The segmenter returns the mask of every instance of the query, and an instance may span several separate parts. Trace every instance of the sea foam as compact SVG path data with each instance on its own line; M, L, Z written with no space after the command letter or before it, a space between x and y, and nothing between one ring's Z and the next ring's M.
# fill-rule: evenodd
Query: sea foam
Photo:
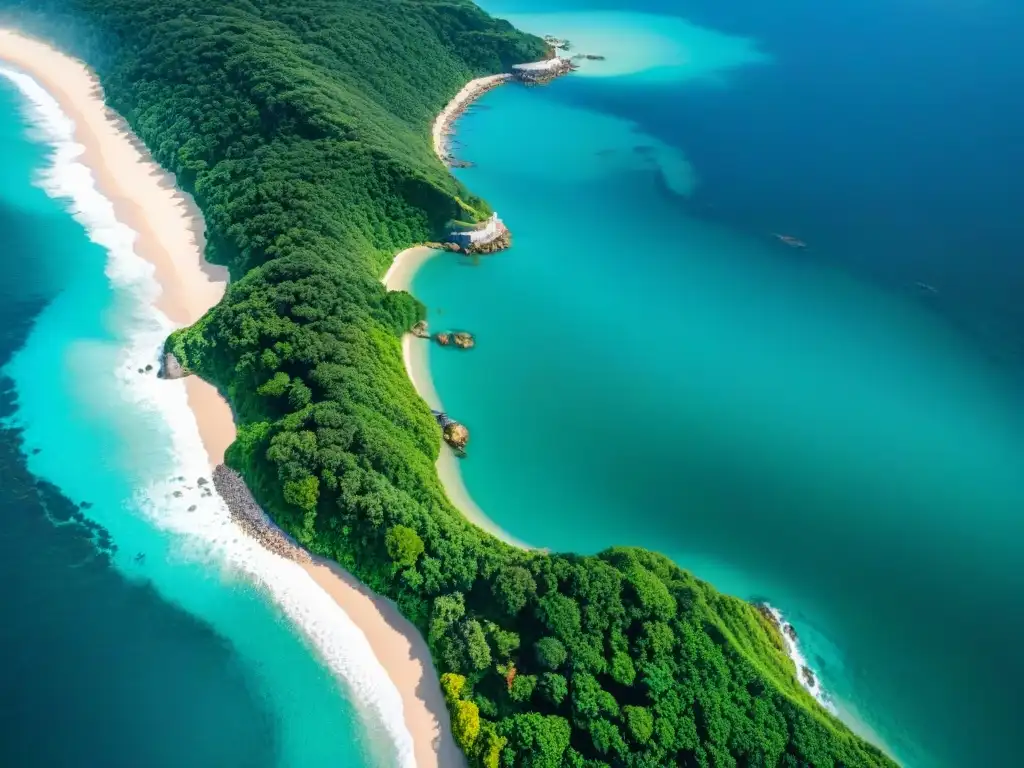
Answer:
M823 706L835 715L837 712L835 706L821 685L819 676L811 667L803 652L797 639L795 630L778 609L768 603L763 605L774 618L778 626L789 656L796 667L796 676L801 685ZM812 670L813 676L811 681L806 680L803 671L805 667Z
M84 226L91 240L108 250L106 274L117 290L133 298L128 341L119 356L115 384L126 403L165 422L173 461L166 476L136 491L137 508L160 529L173 533L179 555L219 568L227 581L241 574L268 594L312 644L357 703L369 731L386 733L399 766L415 767L412 736L404 724L401 696L377 659L365 635L299 565L268 552L235 525L224 502L216 494L206 495L193 479L209 475L209 461L188 403L183 381L167 381L138 374L136 370L156 361L166 337L176 326L153 305L160 292L153 266L134 253L135 232L117 220L113 204L98 191L91 170L78 161L85 148L74 140L74 123L61 109L56 100L29 75L1 66L0 71L24 95L33 138L53 147L49 167L41 171L38 183L50 196L67 202L69 212ZM178 477L188 478L191 486L184 490Z

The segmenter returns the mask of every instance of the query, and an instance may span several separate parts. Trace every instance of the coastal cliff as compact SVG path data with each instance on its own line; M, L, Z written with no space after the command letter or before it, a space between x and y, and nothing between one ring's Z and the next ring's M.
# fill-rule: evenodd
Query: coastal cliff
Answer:
M442 431L403 373L399 336L425 316L424 308L406 292L386 292L378 280L391 253L434 237L470 203L486 211L431 152L424 116L436 114L465 81L542 57L546 44L496 21L468 2L410 2L396 15L390 3L293 4L272 0L255 10L202 0L139 6L68 1L94 36L70 41L72 49L95 63L109 98L163 164L193 192L207 219L210 258L230 266L234 281L223 302L194 325L173 334L166 345L181 365L228 392L240 425L226 462L239 475L224 475L242 527L259 528L236 479L241 476L268 514L298 545L337 562L378 593L391 597L427 639L447 697L455 737L473 765L673 765L715 763L889 765L889 761L820 708L789 673L790 661L771 641L752 606L720 594L662 556L641 549L615 548L594 556L557 555L512 548L467 522L449 503L434 471ZM362 45L383 38L404 45Z

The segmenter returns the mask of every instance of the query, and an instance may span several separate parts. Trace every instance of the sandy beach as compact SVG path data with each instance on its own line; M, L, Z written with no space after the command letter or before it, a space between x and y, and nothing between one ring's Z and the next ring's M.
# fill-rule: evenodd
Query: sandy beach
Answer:
M487 91L499 86L512 78L510 74L499 74L475 79L466 84L452 100L445 107L435 120L432 129L433 145L435 152L442 161L447 164L451 161L447 137L452 133L453 124L473 101Z
M436 466L440 480L450 501L468 519L476 525L509 544L526 549L532 548L495 524L474 501L465 485L456 454L446 443L442 443ZM432 342L406 333L402 339L403 359L407 373L417 392L432 409L444 410L441 400L433 383L429 368L429 353ZM422 246L417 246L398 253L381 282L390 290L409 290L417 270L435 256L452 256L449 252L438 251Z
M161 171L121 118L105 106L97 79L82 64L41 43L0 28L0 60L30 75L53 96L76 125L76 137L84 149L80 160L92 170L99 190L114 204L119 220L139 234L135 244L136 252L152 264L163 291L156 304L173 322L185 325L195 322L224 295L228 271L203 260L204 223L192 198L176 188L174 176ZM214 388L194 377L186 381L190 405L196 413L207 448L216 463L232 440L223 429L225 403Z
M494 523L473 500L464 482L456 455L447 444L442 443L436 466L439 477L451 502L471 522L513 546L530 549L529 545L517 539ZM512 75L501 74L475 79L466 84L437 116L432 127L433 146L438 157L447 164L450 160L447 143L455 122L472 102L488 91L509 81ZM430 374L428 359L430 342L406 333L402 339L403 359L407 373L417 392L432 409L444 410ZM430 258L446 253L421 246L414 246L398 253L381 281L389 291L405 290L411 292L411 286L416 273Z
M99 190L114 204L118 219L138 233L134 250L153 265L162 291L156 304L175 324L192 324L221 299L226 288L227 270L207 263L203 257L204 226L201 214L191 198L176 188L174 177L158 167L121 117L106 107L98 81L86 66L47 45L0 28L0 60L31 76L57 100L66 114L74 121L76 140L85 148L80 160L93 171ZM451 735L449 717L425 640L390 601L376 595L335 564L317 560L304 566L313 581L328 593L362 631L402 697L405 722L412 735L418 768L464 765L464 758ZM234 439L235 427L230 407L214 388L193 375L184 381L212 466L222 462L224 451Z

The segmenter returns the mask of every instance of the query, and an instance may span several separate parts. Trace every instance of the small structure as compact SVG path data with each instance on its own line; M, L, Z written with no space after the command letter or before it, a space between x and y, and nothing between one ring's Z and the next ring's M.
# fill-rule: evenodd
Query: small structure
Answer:
M501 238L507 231L503 221L498 217L497 213L492 213L491 217L482 225L474 229L450 232L449 240L468 252L481 249L486 245Z
M570 59L556 56L550 59L521 64L513 65L512 72L515 79L525 83L543 83L574 70L575 66Z

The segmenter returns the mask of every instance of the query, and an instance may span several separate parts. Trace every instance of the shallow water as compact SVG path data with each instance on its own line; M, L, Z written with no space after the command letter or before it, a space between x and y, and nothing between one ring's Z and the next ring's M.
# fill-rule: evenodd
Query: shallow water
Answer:
M736 9L722 31L697 23L637 14L625 24L611 2L619 27L675 38L616 65L626 75L571 77L545 89L502 88L459 122L457 152L477 166L458 175L489 200L514 231L513 249L475 264L451 256L430 261L413 281L434 326L471 329L479 340L472 354L434 350L430 367L446 409L473 431L470 456L462 465L468 489L491 518L509 533L535 545L586 551L629 542L661 550L723 590L746 598L766 597L796 625L805 651L841 714L911 767L1008 764L1014 760L1015 692L1024 675L1012 641L1024 628L1024 580L1017 566L1024 546L1024 405L1012 354L1015 329L993 310L1020 276L1020 264L987 252L983 260L1003 270L990 303L978 302L979 276L948 284L931 276L967 273L975 252L948 247L933 255L850 249L843 236L851 220L890 226L871 197L844 193L852 159L823 156L813 198L799 177L784 188L765 189L772 163L748 164L749 186L738 176L735 120L762 89L783 90L796 54L779 38L757 39L765 19ZM936 241L935 229L968 223L989 235L980 218L942 221L919 215L921 202L885 189L889 158L866 151L856 157L861 176L912 212L898 227L899 242L913 242L915 221L926 245ZM535 31L567 36L588 52L608 16L558 14L525 22ZM771 114L771 146L803 140L808 127ZM793 232L787 222L813 244L803 252L772 239L772 231ZM881 123L863 134L865 147L899 144ZM939 298L914 286L914 274L941 284ZM494 11L536 11L523 2L495 4ZM651 49L673 52L663 68L648 59ZM930 146L938 152L950 137L940 125ZM962 195L977 195L975 166ZM903 167L894 170L894 187L904 189ZM763 210L786 213L769 224ZM936 162L921 149L915 162ZM934 200L953 193L928 190Z
M297 566L270 555L239 535L218 497L205 495L197 480L210 471L180 382L163 382L139 369L153 363L171 324L151 308L156 289L151 268L131 253L132 233L115 223L109 203L99 197L70 137L71 125L34 83L0 76L0 138L5 150L0 177L0 221L4 226L4 382L4 511L11 520L2 537L6 579L5 610L9 620L0 636L10 672L0 763L23 766L377 766L410 764L409 737L402 724L397 693L373 658L364 637Z

